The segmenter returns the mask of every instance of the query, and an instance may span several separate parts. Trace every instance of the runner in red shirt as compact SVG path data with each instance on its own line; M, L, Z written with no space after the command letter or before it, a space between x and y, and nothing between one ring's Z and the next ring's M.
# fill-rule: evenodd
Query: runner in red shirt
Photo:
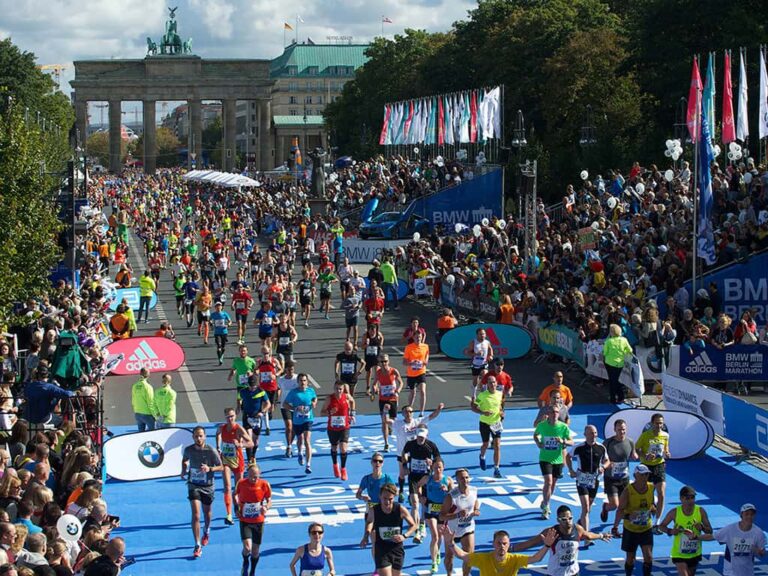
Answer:
M504 371L504 362L503 358L497 357L489 364L489 371L487 371L481 379L480 386L485 386L488 377L493 376L496 378L497 386L503 386L504 400L511 398L514 388L514 384L510 375Z
M270 509L272 496L270 483L260 478L260 467L254 463L248 466L247 476L237 483L235 491L235 501L238 507L240 522L240 533L243 546L242 552L243 558L242 574L254 575L259 559L266 512Z
M232 473L234 473L236 483L243 477L244 465L243 448L253 448L253 442L249 434L240 424L235 421L236 415L235 408L225 408L225 416L228 421L217 428L216 443L223 467L224 489L224 500L227 515L225 519L226 524L233 525L232 512Z
M367 323L369 325L373 324L380 325L382 317L384 313L385 305L385 300L376 293L369 293L369 297L363 301L363 306Z
M272 356L271 348L267 347L262 347L262 357L257 364L259 387L264 390L271 404L270 412L266 413L263 420L265 423L265 435L271 435L270 424L273 415L278 386L277 378L283 373L283 366L279 358Z
M333 472L335 477L346 481L348 477L346 467L348 442L350 426L355 417L355 401L351 394L345 392L346 386L343 382L337 381L334 386L334 393L328 396L320 414L328 415L327 432L331 448L331 454L333 465ZM341 450L341 468L338 464L338 450L340 444Z
M249 312L253 302L251 295L243 288L242 284L238 284L232 297L232 301L231 306L234 311L238 328L238 340L242 343L245 338L245 334Z
M379 411L381 415L381 426L383 436L385 440L384 452L389 451L388 439L390 435L391 430L388 424L388 418L394 420L397 416L399 394L403 387L403 380L398 370L390 366L390 362L389 355L384 354L379 364L376 368L372 391L370 397L373 401L374 395L378 393L379 399Z

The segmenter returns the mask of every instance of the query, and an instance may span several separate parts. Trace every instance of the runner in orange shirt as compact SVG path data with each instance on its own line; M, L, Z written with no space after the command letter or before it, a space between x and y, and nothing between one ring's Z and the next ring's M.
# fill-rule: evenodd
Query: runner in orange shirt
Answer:
M243 545L242 554L243 558L241 576L254 576L259 559L260 548L262 541L265 515L271 506L271 486L267 481L260 478L260 467L254 463L249 465L246 477L239 480L235 489L235 502L239 511L241 540Z
M224 522L228 525L233 525L232 512L232 473L234 473L236 483L242 478L244 470L243 448L253 448L253 442L249 434L240 424L235 421L236 413L235 408L225 408L225 415L227 422L218 427L216 435L216 443L223 467L224 489L224 500L227 515Z
M406 367L406 380L409 391L409 406L413 407L417 391L420 395L420 414L423 418L426 405L426 380L425 380L429 358L429 346L423 342L424 334L423 330L415 330L412 335L413 339L413 343L407 345L404 352L403 359L403 363Z
M563 383L564 377L562 371L556 371L553 376L553 383L544 388L538 398L538 404L539 408L550 405L550 393L555 389L561 393L563 405L565 405L569 410L573 405L574 398L570 388Z

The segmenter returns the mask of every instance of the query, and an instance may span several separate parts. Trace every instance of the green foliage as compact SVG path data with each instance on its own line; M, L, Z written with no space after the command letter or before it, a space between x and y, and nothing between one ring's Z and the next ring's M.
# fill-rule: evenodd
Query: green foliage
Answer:
M223 164L222 160L223 140L223 129L221 116L217 116L202 132L202 149L208 154L209 162L220 168ZM198 166L202 164L202 159L197 159Z
M107 167L109 166L109 135L107 131L99 131L92 134L86 139L86 150L88 158L96 158L101 165Z
M174 167L179 166L179 150L181 143L172 130L166 127L160 126L156 128L156 164L158 168L165 167ZM144 143L143 145L144 136L142 133L138 138L129 143L128 148L136 159L143 157Z

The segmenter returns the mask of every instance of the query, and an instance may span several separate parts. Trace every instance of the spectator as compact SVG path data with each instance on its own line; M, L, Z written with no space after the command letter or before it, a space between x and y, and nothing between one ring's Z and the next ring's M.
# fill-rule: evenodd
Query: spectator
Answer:
M84 571L84 576L117 576L120 572L120 566L124 563L125 543L121 537L117 537L108 542L103 555L94 560Z
M26 539L26 553L19 555L16 563L19 568L27 567L33 570L37 570L40 566L47 566L48 562L45 556L47 545L47 538L38 527L37 531L31 531Z
M733 336L735 342L742 344L750 345L758 343L758 336L757 325L753 318L750 311L744 311L742 314Z
M132 405L139 432L155 429L155 420L154 415L156 412L154 401L154 390L148 379L151 372L146 368L142 368L140 372L140 377L132 386Z
M629 343L625 337L621 335L621 328L616 324L609 325L609 337L604 341L603 349L604 363L608 374L610 401L613 404L619 404L624 402L624 388L619 379L623 370L626 359L632 356L633 352Z
M391 257L386 257L381 267L381 273L383 278L383 282L382 286L384 291L385 305L385 310L388 305L388 301L393 303L394 310L399 310L398 293L398 279L396 271L392 261Z
M65 390L59 386L47 381L49 373L47 365L41 364L37 370L35 380L31 381L25 386L26 408L26 417L29 422L35 424L47 424L58 425L61 421L61 415L53 412L60 400L74 397L76 392Z
M162 387L157 390L154 395L154 400L156 412L155 419L158 428L170 427L176 425L176 401L177 393L171 386L172 379L171 375L166 373L162 378Z
M711 332L709 341L712 346L721 350L735 343L734 331L731 327L731 318L722 313L718 317L717 324Z

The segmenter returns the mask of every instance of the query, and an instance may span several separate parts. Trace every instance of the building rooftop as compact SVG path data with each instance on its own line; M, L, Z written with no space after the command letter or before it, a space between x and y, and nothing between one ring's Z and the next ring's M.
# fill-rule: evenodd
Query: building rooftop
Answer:
M351 75L353 74L338 70L338 67L350 67L353 71L365 64L368 58L365 54L368 44L299 44L293 43L285 48L283 54L271 61L270 68L271 77L322 76L336 76Z

